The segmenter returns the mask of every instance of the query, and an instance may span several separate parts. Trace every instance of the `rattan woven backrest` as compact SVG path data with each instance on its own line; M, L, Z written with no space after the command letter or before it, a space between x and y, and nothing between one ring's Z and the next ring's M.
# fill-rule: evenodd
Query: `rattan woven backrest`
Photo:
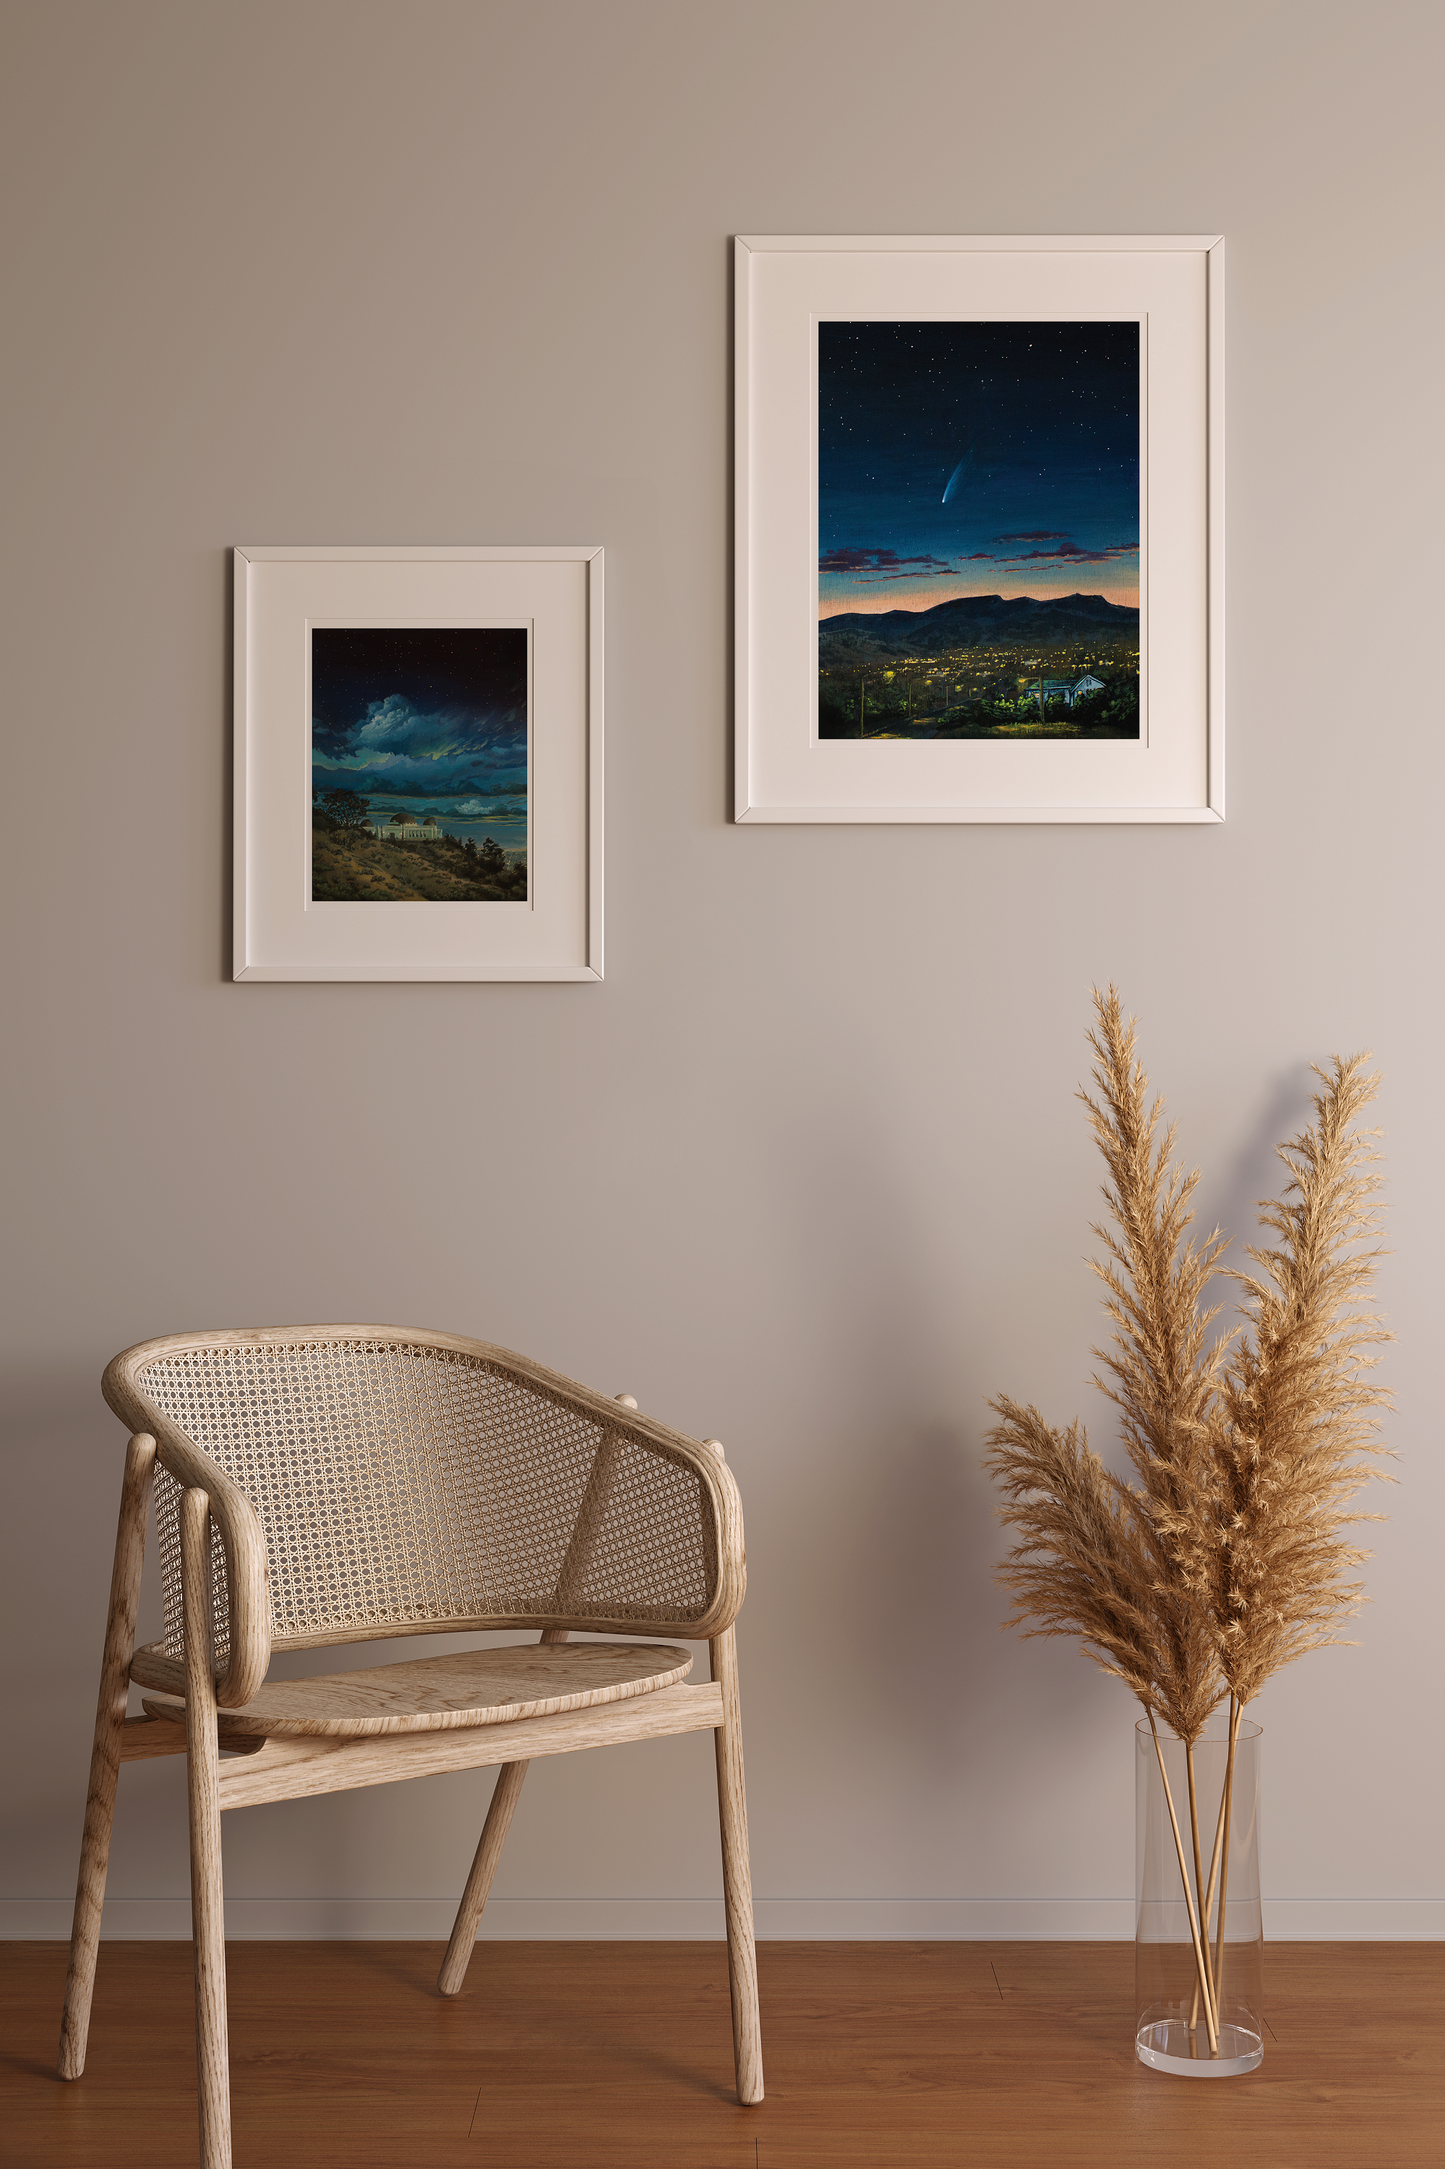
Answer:
M264 1529L274 1640L337 1641L483 1619L496 1624L561 1617L676 1631L707 1616L719 1586L716 1491L693 1464L704 1452L501 1350L364 1327L343 1338L193 1336L132 1351L128 1396L112 1392L112 1403L135 1424L153 1410L164 1465L169 1424L219 1466L249 1499ZM182 1654L177 1480L160 1465L156 1493L168 1654ZM217 1661L226 1660L226 1560L218 1538L213 1544Z

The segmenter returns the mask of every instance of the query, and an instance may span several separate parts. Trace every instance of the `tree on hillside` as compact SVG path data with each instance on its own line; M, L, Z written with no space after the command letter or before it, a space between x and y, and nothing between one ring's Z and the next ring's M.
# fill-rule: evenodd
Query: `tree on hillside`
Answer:
M850 708L849 694L845 684L834 679L824 678L820 683L818 721L819 738L833 739L857 735L857 700L854 692Z
M353 830L370 829L370 806L368 800L353 791L344 789L333 789L320 794L317 802L321 810L341 828Z
M483 841L477 853L481 870L486 874L495 875L504 871L507 865L505 850L488 835Z
M1081 731L1104 737L1137 738L1140 728L1138 677L1136 672L1127 672L1106 683L1103 689L1083 697L1074 704L1072 720Z

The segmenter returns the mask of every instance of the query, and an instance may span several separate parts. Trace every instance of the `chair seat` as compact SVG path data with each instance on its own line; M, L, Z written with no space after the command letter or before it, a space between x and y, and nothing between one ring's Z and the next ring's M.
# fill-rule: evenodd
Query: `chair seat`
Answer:
M288 1682L267 1682L244 1707L217 1712L224 1745L225 1734L365 1736L469 1727L545 1716L623 1700L678 1684L691 1669L692 1654L677 1645L610 1643L532 1644L471 1651ZM143 1696L143 1709L151 1716L184 1722L185 1702L169 1696Z

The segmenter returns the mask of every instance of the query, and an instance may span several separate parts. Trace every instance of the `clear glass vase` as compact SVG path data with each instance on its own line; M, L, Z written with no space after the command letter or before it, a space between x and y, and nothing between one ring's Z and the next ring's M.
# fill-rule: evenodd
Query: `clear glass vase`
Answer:
M1259 1795L1261 1728L1250 1720L1237 1721L1230 1787L1230 1721L1225 1710L1212 1719L1191 1752L1161 1727L1156 1738L1147 1719L1136 1727L1136 2051L1140 2060L1155 2069L1190 2077L1234 2077L1258 2067L1263 2055L1262 1930L1259 1872Z

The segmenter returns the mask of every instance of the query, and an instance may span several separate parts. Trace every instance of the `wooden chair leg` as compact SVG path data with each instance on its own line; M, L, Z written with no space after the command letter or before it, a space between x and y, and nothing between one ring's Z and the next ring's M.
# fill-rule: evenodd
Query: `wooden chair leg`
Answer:
M482 1915L528 1767L527 1760L501 1765L484 1826L455 1922L438 1981L440 1993L451 1997L460 1992L469 1966ZM568 1642L570 1629L551 1627L540 1635L540 1646L558 1646ZM589 1493L598 1480L598 1467L603 1463L609 1441L604 1439L589 1479ZM567 1557L581 1561L585 1556L575 1531Z
M182 1500L182 1562L185 1629L187 1755L201 2169L231 2169L229 2076L217 1719L212 1661L209 1506L205 1492L188 1488Z
M759 2011L735 1632L731 1627L709 1643L712 1677L722 1688L724 1719L715 1731L715 1741L737 2094L744 2106L761 2102L764 2094Z
M58 2063L62 2079L79 2079L84 2068L132 1658L144 1554L147 1509L156 1447L153 1438L140 1433L130 1438L125 1464L75 1902Z
M501 1765L470 1874L461 1901L438 1982L441 1993L452 1997L461 1991L473 1950L484 1908L529 1765L525 1759Z

